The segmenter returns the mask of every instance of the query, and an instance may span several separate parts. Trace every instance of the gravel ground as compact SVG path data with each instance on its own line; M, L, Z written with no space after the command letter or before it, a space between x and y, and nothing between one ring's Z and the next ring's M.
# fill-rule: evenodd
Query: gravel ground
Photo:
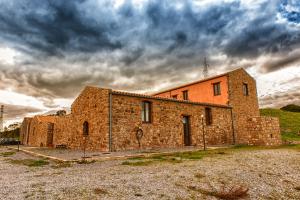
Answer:
M10 159L16 160L25 159L38 159L25 154L21 152L4 157L1 153L11 151L1 146L0 151L0 199L179 199L218 199L205 191L215 191L228 190L234 186L243 186L249 188L248 196L243 199L300 199L300 151L291 149L247 150L228 151L214 156L209 156L202 159L193 161L187 160L180 163L160 162L155 162L146 166L136 166L122 165L123 160L98 162L87 164L73 164L70 166L59 165L52 161L47 165L39 167L30 167L23 165L10 163Z
M164 152L164 153L181 151L192 151L201 149L203 148L195 147L183 147L185 148L167 149L162 149L140 150L135 150L123 152L106 152L86 151L85 156L94 159L108 157L130 156L132 156L151 153L159 153ZM81 150L59 149L43 147L20 146L20 148L26 150L42 154L49 156L55 157L69 161L81 159L84 155L83 151ZM211 149L220 148L224 148L224 146L217 146L213 147L208 147ZM17 148L17 145L12 147Z

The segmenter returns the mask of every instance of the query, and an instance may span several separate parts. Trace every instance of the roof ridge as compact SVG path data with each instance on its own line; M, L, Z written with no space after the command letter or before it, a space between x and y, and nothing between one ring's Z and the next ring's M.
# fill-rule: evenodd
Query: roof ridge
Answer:
M175 87L170 87L172 88L162 90L151 94L149 95L156 95L166 92L176 89L177 89L188 86L199 83L211 80L212 79L213 79L223 76L228 75L228 74L239 70L243 70L245 69L241 67L236 69L235 69L224 73L206 78L195 81L188 83L184 83L186 84L179 85Z

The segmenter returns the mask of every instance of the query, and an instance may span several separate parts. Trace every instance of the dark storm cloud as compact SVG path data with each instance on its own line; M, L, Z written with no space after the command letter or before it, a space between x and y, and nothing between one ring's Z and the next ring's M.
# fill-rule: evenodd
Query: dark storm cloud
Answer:
M195 8L192 1L180 2L182 8L178 9L169 1L151 1L145 4L140 11L129 0L116 10L108 0L101 3L80 0L68 1L43 1L35 0L27 1L3 1L0 10L0 23L2 30L0 36L3 40L10 42L27 53L33 51L37 54L44 54L48 56L66 56L70 53L82 52L89 53L105 51L124 50L126 55L119 60L126 65L130 65L142 55L144 46L156 48L156 52L163 56L167 56L172 53L178 56L183 54L187 56L196 50L197 56L202 55L216 49L230 56L238 56L247 57L256 56L260 53L276 52L299 43L299 31L290 31L286 25L275 23L277 10L267 9L269 2L263 4L256 10L261 14L252 20L248 20L247 9L237 2L207 5ZM135 43L137 48L132 49L131 43ZM146 56L150 54L148 51Z
M262 67L265 72L273 71L297 60L295 56L284 58L287 53L300 47L300 33L295 14L290 15L286 7L289 3L278 1L266 1L253 7L248 7L239 1L233 2L213 2L197 6L195 2L190 0L182 1L161 0L145 1L140 7L135 5L132 1L127 1L118 8L110 1L94 1L74 0L70 1L50 0L1 0L0 5L0 43L18 51L23 55L18 56L14 65L1 65L0 77L1 81L0 89L11 87L18 92L24 93L42 99L48 107L53 106L52 98L70 98L75 96L84 86L89 84L128 90L141 90L165 83L178 83L191 81L187 73L201 74L201 68L204 56L210 57L210 63L214 65L216 70L224 70L243 65L251 66L257 64L252 60L263 55L276 55L277 61L267 62ZM284 22L278 22L278 16L282 16ZM239 63L242 58L247 60L243 64ZM215 58L216 55L223 55L222 59Z
M7 120L11 120L16 118L17 117L22 118L26 116L27 116L28 113L34 113L41 112L42 110L32 107L23 106L17 105L8 104L4 104L0 102L0 105L4 105L4 119Z
M3 1L0 10L0 24L2 29L0 35L3 41L7 42L26 53L30 53L36 56L67 56L71 53L92 53L104 51L112 51L121 50L125 53L124 57L119 60L127 66L140 57L145 46L154 48L156 52L162 56L167 56L175 50L174 54L179 55L189 53L195 50L198 50L198 55L207 51L212 44L218 44L227 25L241 16L243 10L238 3L225 3L222 5L211 5L195 10L191 1L187 1L181 2L182 8L178 9L168 1L151 1L145 4L143 8L139 10L129 1L118 9L113 8L113 4L106 1L99 3L79 0L66 2L62 1L37 1L39 0L27 1ZM205 40L212 36L214 40ZM146 56L152 53L148 52ZM133 43L136 47L132 46Z
M279 108L284 106L290 104L300 105L300 93L299 91L295 91L291 90L293 91L279 92L278 93L271 95L269 95L262 97L259 99L260 105L262 107ZM300 89L299 87L298 89Z
M300 52L294 52L296 53L288 54L287 54L278 58L275 58L271 59L263 64L262 66L262 70L265 72L269 72L279 70L277 69L283 68L290 65L298 62L299 64L300 58Z
M120 43L109 38L109 33L114 29L118 29L112 21L98 24L94 19L87 20L84 15L78 9L84 1L79 0L69 1L52 0L50 1L28 0L22 1L2 1L0 18L1 32L2 38L6 40L14 40L12 41L26 46L26 50L36 50L36 53L43 53L50 56L59 56L63 55L65 51L76 52L93 52L104 49L116 49L121 47Z

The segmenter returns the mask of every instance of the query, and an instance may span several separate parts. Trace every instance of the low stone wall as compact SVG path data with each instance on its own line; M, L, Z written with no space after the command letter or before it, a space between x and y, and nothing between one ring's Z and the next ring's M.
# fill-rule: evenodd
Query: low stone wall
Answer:
M274 117L268 117L258 116L256 117L251 117L246 119L245 127L244 128L245 134L243 134L243 136L242 140L246 143L250 145L268 145L266 146L274 145L278 145L282 144L280 128L279 121L279 119Z

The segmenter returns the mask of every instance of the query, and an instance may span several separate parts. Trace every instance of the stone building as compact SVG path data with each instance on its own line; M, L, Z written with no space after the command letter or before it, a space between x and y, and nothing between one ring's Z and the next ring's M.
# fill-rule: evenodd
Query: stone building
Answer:
M24 145L25 144L32 146L42 146L40 147L47 146L52 146L53 142L54 124L56 116L41 116L37 115L32 118L27 117L25 118L24 119L22 123L20 133L21 131L20 137L20 139Z
M37 146L59 146L63 145L69 148L78 149L85 147L90 150L111 151L160 148L173 148L187 146L202 146L204 142L208 145L246 144L255 145L277 145L281 143L279 123L277 118L261 117L259 113L255 81L243 68L231 72L170 89L151 95L145 95L116 91L109 89L87 86L75 100L71 107L71 114L63 116L52 116L48 118L37 116L32 119L25 119L22 125L21 135L23 144Z

